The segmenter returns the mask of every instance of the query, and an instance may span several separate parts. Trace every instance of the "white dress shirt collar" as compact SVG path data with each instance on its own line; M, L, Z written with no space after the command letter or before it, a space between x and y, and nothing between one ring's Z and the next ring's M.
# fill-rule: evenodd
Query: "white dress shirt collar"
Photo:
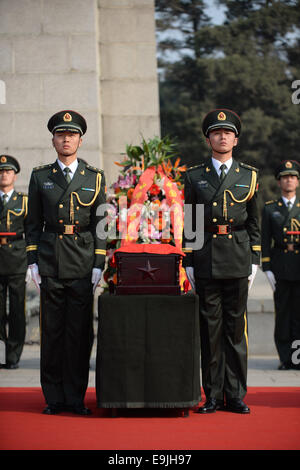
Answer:
M292 206L293 206L296 199L296 194L293 198L289 199L285 198L287 197L282 196L282 199L285 205L286 205L286 207L289 200L292 204Z
M6 193L8 197L7 199L7 203L10 199L10 198L12 195L14 191L14 189L11 190L7 193ZM2 201L2 196L5 194L1 189L0 192L0 197Z
M72 179L76 170L78 166L78 161L77 159L74 161L68 166L70 170L71 170L69 174L71 178ZM66 166L61 160L57 159L57 162L63 172L64 172L64 169Z
M221 170L220 169L220 168L223 163L216 159L212 157L212 163L218 175L220 175ZM226 164L227 170L225 170L226 174L228 172L232 164L233 159L231 158L225 162L224 161L225 166Z

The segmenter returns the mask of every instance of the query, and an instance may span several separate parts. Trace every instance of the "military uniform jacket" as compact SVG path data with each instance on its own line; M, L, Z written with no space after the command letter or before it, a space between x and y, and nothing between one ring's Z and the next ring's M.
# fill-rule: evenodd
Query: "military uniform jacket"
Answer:
M106 250L105 234L101 236L100 223L104 216L96 215L100 205L106 203L105 190L105 179L102 171L87 164L82 160L78 159L78 167L69 185L57 162L34 169L31 176L28 198L28 220L26 233L28 264L38 263L40 274L44 276L57 277L61 279L80 279L87 276L91 271L93 267L103 268L105 260Z
M260 233L258 223L258 214L256 201L257 179L257 169L234 160L222 184L210 158L207 161L187 171L185 178L185 204L191 204L193 208L192 227L194 232L196 228L195 217L195 209L197 204L204 204L204 242L202 248L196 250L191 247L195 239L188 240L186 234L186 224L184 228L183 241L183 250L186 254L182 265L194 267L195 276L203 278L225 279L247 277L251 272L251 264L260 264Z
M27 215L27 195L14 191L11 196L8 202L4 207L1 201L0 204L0 232L5 233L10 232L17 233L14 236L0 237L0 275L7 275L22 274L26 273L27 267L26 244L24 234L24 226Z
M290 212L281 198L275 201L269 201L264 205L262 220L262 265L263 271L271 270L277 279L292 280L300 280L300 235L294 234L287 234L288 231L300 231L300 201L297 197Z

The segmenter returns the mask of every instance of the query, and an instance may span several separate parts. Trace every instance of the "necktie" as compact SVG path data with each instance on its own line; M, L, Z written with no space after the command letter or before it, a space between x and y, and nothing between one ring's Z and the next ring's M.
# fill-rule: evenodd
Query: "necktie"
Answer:
M292 209L292 205L291 201L288 201L287 204L288 211L290 211Z
M3 194L2 198L3 204L4 207L7 203L8 194L7 196L7 194Z
M68 185L71 181L70 172L71 172L70 168L66 167L65 167L63 171L64 171L65 175L65 177L67 181Z
M220 181L222 182L224 179L226 175L225 171L227 168L228 167L224 164L223 163L220 167L221 172L220 175Z

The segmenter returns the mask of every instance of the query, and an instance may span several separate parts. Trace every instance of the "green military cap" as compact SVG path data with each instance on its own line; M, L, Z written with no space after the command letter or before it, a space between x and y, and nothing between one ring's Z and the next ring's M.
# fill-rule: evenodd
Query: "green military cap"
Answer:
M286 160L282 162L281 162L279 166L276 168L275 172L275 176L278 180L281 176L293 175L298 177L299 180L300 174L300 166L298 162L294 160Z
M241 121L238 115L234 111L224 108L220 109L216 109L211 111L207 114L203 120L202 126L202 130L205 136L208 137L210 131L220 128L225 128L234 131L237 137L241 134Z
M20 172L20 166L18 162L14 157L7 155L0 155L0 171L3 170L14 170L16 174Z
M78 113L74 111L70 110L62 110L53 115L49 120L47 126L49 130L53 135L57 131L63 132L64 131L69 131L79 133L81 135L85 134L87 129L87 125L85 119Z

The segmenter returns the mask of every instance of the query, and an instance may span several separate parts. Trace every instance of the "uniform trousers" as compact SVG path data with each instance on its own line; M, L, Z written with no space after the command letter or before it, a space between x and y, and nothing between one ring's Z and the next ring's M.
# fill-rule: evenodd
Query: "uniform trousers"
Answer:
M300 280L293 281L276 279L276 288L274 293L275 315L275 321L274 340L281 363L290 364L293 351L292 346L294 340L300 340Z
M77 280L60 280L56 278L42 276L41 291L41 315L40 319L41 341L41 385L47 405L64 404L70 406L82 405L88 384L90 354L93 341L93 298L91 276Z
M19 362L23 349L26 331L25 304L25 272L24 274L12 275L0 275L0 340L4 341L5 345L6 364L10 365L14 365ZM7 311L7 295L8 293L9 307L9 314Z
M248 292L248 278L230 279L200 279L196 277L196 291L199 296L200 329L202 382L206 398L214 398L218 400L237 398L243 399L247 390L247 368L248 344L247 315L246 311Z

